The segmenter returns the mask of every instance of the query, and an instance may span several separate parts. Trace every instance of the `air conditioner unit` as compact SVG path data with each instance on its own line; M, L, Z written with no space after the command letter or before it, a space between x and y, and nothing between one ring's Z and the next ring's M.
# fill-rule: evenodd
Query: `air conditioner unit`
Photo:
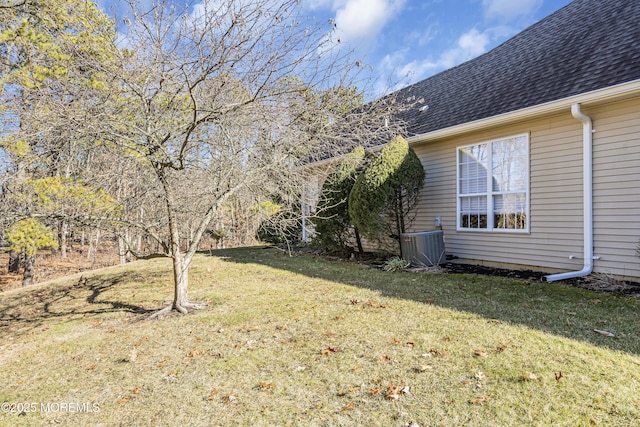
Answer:
M401 246L403 254L403 258L415 265L422 266L432 266L446 263L446 259L443 230L436 230L434 231L426 231L402 233L401 238Z

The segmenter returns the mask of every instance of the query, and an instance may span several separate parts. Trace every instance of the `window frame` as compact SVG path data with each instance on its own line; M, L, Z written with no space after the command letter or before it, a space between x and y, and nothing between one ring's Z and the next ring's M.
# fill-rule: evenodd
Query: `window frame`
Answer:
M526 234L530 233L531 222L530 211L530 188L531 184L530 165L530 132L495 138L471 144L468 144L456 147L456 230L462 232L497 233L507 233ZM525 157L524 162L526 166L526 185L524 191L495 191L493 187L493 170L495 166L493 162L493 144L517 138L524 138L526 144ZM484 193L479 193L461 194L462 167L461 154L463 149L482 146L484 144L487 148L487 160L486 189ZM517 229L511 228L497 228L494 223L494 197L503 194L524 194L526 227ZM462 227L462 199L472 197L486 198L486 228Z

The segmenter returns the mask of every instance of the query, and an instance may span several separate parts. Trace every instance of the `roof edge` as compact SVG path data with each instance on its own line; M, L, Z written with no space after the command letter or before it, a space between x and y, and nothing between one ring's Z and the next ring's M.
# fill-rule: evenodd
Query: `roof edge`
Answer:
M534 117L538 117L562 111L574 104L579 103L587 106L593 104L620 99L640 94L640 79L584 93L506 113L433 131L413 136L406 140L412 145L430 142L475 131L525 120Z

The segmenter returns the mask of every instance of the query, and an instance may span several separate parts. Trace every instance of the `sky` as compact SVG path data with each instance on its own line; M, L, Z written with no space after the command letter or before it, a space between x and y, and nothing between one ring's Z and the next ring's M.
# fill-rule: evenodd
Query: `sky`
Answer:
M323 23L332 20L337 26L337 36L343 44L353 49L358 60L372 68L380 83L392 82L395 89L423 79L483 54L532 24L568 4L572 0L301 0L302 6L307 14ZM98 4L108 12L119 0L97 0Z
M351 44L364 62L374 67L378 76L405 84L413 83L481 55L541 19L568 4L572 0L303 0L303 4L320 19L334 19L342 42Z

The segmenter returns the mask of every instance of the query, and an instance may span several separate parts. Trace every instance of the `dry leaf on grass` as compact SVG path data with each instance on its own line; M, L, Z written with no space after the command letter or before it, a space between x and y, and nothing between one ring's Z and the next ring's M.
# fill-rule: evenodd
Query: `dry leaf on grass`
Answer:
M338 398L339 397L343 397L346 396L350 393L354 393L356 390L357 389L351 386L350 386L347 391L337 393Z
M275 384L272 382L267 382L261 381L256 387L257 389L264 390L273 389L275 388Z
M355 408L355 403L353 402L349 403L349 404L342 408L342 412L345 412L351 410Z
M322 350L321 352L322 356L326 356L332 353L334 353L341 352L342 350L331 347L327 347L327 348Z
M447 352L445 351L440 350L436 349L430 349L429 352L432 355L440 357L443 357L447 355Z
M147 336L143 336L139 341L134 344L134 347L139 347L144 341L148 340L148 338Z
M399 400L400 396L398 393L388 393L385 397L390 400Z
M530 372L530 373L521 376L521 381L539 381L539 380L538 376L533 373Z
M201 356L205 354L205 352L200 350L192 350L185 356L185 360L196 357L197 356Z
M398 400L401 396L402 395L406 395L411 394L409 386L405 384L396 387L389 383L388 388L389 392L385 397L390 400Z
M237 398L232 394L227 394L229 395L225 395L222 400L224 404L230 404L234 402Z

